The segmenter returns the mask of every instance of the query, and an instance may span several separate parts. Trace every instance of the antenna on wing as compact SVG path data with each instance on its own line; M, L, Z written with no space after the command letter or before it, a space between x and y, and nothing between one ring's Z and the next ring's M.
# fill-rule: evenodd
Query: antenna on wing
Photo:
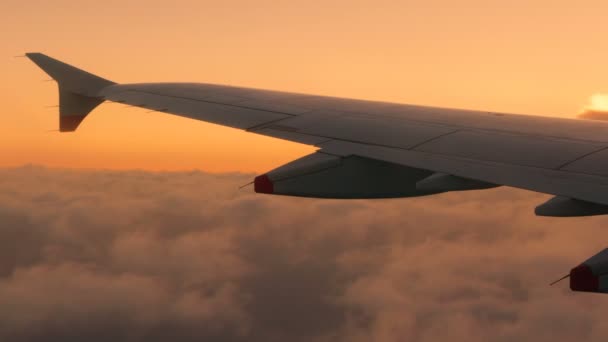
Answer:
M550 286L552 286L556 284L565 279L570 277L570 274L568 274L555 281L550 284Z
M239 190L244 188L250 185L254 184L254 181L252 181L248 183L239 187Z

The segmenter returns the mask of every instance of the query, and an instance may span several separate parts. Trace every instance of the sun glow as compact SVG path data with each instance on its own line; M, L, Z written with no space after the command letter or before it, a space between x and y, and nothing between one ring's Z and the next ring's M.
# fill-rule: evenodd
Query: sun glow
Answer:
M584 109L591 111L595 111L608 112L608 94L603 94L599 93L591 96L589 103L589 105Z

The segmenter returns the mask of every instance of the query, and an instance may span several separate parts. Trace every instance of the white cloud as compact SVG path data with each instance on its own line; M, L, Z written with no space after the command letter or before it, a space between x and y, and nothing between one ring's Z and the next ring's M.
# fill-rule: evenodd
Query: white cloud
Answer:
M369 201L316 200L258 195L236 189L254 176L235 174L216 175L199 172L167 173L56 170L34 167L0 170L0 340L21 341L52 340L197 341L201 340L294 341L326 340L377 341L464 339L471 341L508 341L529 339L539 341L600 341L607 333L603 320L608 313L608 296L570 293L565 282L551 288L547 284L605 246L606 218L558 219L533 217L533 207L547 196L504 188L486 191L447 194L427 198Z

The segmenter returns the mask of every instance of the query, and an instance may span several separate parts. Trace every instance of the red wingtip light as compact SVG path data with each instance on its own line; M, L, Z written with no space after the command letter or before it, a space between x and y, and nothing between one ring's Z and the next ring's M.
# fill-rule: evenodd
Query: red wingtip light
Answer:
M597 292L599 289L599 281L598 277L593 274L591 269L585 264L581 264L570 271L570 286L571 290L575 291L592 292Z
M267 175L263 175L256 177L254 180L254 191L257 193L261 193L270 194L274 193L274 186L272 182Z

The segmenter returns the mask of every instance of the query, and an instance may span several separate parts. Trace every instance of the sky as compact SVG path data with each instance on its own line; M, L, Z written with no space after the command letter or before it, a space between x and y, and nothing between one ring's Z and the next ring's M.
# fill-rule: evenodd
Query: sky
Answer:
M607 109L608 80L605 14L608 9L606 1L489 1L483 0L379 1L171 1L28 1L4 0L0 5L0 67L3 113L0 117L0 167L30 164L63 167L116 169L181 170L265 172L314 150L310 147L174 116L106 103L90 114L76 133L51 132L58 127L57 108L46 108L58 104L55 82L42 82L49 77L26 59L12 58L25 52L42 52L114 81L123 83L164 81L216 83L346 97L461 108L568 117L573 117L588 108Z

